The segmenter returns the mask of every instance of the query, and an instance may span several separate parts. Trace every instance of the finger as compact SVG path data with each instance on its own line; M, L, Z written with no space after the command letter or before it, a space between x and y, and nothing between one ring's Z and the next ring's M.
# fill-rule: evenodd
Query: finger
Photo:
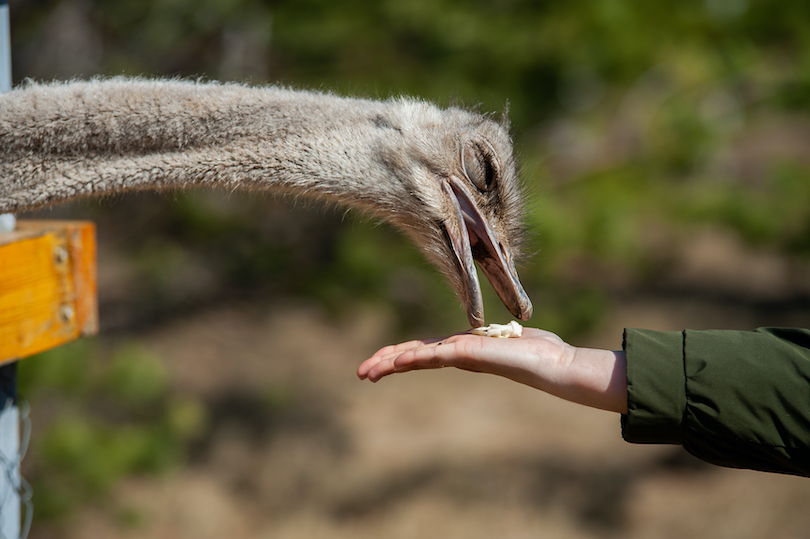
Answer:
M399 354L394 354L381 359L368 368L363 378L367 379L372 382L377 382L383 377L396 372L394 361Z
M375 382L385 376L395 373L407 372L413 370L437 369L447 366L454 366L457 361L454 355L453 346L449 345L444 341L438 341L403 351L399 353L393 353L379 360L366 371L366 376L370 381Z
M358 368L357 374L360 379L365 379L367 376L369 371L376 365L392 356L396 356L403 351L424 344L420 341L409 341L411 342L402 343L395 345L390 345L382 348L376 352L369 358L363 361Z
M390 359L382 362L376 365L368 372L367 377L368 380L374 383L386 376L393 374L407 372L414 370L440 369L445 366L439 364L431 365L419 365L415 364L400 368L395 365L394 359Z
M372 368L382 361L392 356L395 356L409 350L442 341L438 338L431 339L415 340L394 345L390 345L382 348L369 358L367 359L358 367L357 374L360 379L365 379Z
M365 360L360 364L356 372L357 375L361 380L366 379L369 371L376 365L384 359L384 356L380 355L380 352L376 352L372 357Z
M398 371L405 371L415 367L422 368L437 368L452 365L454 360L455 346L451 343L444 341L439 342L414 348L401 353L393 360L394 368Z
M489 372L487 365L494 362L481 359L481 354L487 347L494 345L493 340L489 338L465 334L458 334L450 337L431 346L425 346L414 348L396 356L393 367L395 372L405 372L416 369L447 367L452 367L475 372ZM501 347L505 343L500 343Z

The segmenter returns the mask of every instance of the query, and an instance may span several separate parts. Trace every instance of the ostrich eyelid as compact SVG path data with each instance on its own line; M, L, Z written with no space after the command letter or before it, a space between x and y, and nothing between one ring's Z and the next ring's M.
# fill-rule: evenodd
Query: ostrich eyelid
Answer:
M470 141L462 145L461 154L461 158L462 170L467 178L480 192L484 193L492 191L495 185L498 172L497 160L492 146L484 139Z

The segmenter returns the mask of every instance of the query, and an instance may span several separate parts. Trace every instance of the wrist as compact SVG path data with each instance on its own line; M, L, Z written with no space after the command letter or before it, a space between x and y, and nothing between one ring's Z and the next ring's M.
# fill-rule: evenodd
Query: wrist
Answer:
M626 359L624 351L614 351L598 349L575 347L573 358L569 365L571 389L570 400L592 407L624 414L627 410Z

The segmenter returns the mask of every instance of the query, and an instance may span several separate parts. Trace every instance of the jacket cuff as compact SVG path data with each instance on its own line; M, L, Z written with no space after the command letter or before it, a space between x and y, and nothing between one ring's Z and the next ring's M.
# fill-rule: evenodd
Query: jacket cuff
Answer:
M684 416L686 405L686 396L684 362L684 332L656 331L637 329L625 329L623 347L626 354L627 375L628 413L622 416L622 435L627 442L637 443L682 444L684 440Z

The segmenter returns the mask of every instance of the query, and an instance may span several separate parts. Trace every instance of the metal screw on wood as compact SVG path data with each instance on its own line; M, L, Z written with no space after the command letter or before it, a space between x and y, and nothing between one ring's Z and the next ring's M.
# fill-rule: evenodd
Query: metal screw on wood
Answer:
M61 246L57 246L54 250L54 259L56 263L61 264L67 261L68 257L68 253L66 249Z
M66 324L70 322L73 318L74 314L74 310L72 306L67 304L65 304L59 307L59 317L62 322Z

